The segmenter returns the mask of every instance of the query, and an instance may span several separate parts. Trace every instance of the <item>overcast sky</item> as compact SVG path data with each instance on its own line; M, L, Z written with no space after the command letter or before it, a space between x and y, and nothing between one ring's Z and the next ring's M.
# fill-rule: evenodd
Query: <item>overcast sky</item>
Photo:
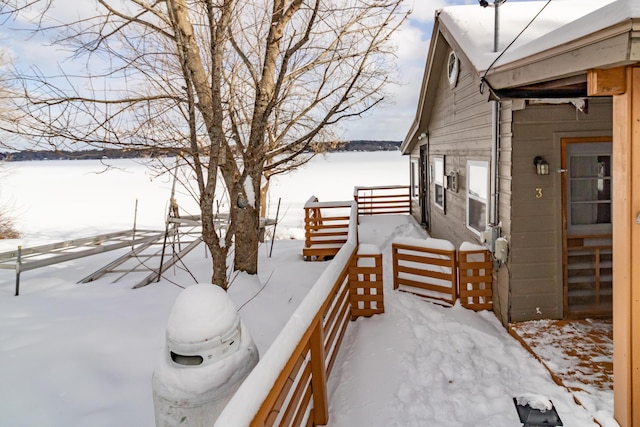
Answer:
M449 5L478 4L478 0L405 0L406 7L412 9L411 15L394 37L393 43L397 48L397 63L399 84L390 86L387 91L391 94L388 105L370 112L367 116L343 123L341 137L347 140L356 140L361 139L402 141L408 131L415 114L434 18L435 10ZM25 66L35 65L46 71L56 64L48 58L64 58L64 52L53 52L51 47L43 40L10 30L11 25L6 23L0 26L0 47L9 51L16 61ZM80 1L56 2L56 15L63 16L68 15L70 19L77 17L84 5L90 4Z

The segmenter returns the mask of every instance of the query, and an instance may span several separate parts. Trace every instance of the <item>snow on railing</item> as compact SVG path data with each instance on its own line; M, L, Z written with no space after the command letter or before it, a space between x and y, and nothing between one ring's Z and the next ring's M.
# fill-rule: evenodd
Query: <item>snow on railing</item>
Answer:
M319 202L314 195L305 204L304 208L305 214L305 244L303 250L303 256L305 260L325 260L335 256L345 242L349 231L350 213L353 201L330 202Z
M325 424L328 416L326 381L336 356L339 345L350 317L348 279L348 269L357 251L357 207L355 202L349 202L351 206L347 240L304 299L260 361L235 394L216 422L214 426L284 425L308 425L305 421L312 417L314 424Z
M394 277L394 288L413 293L433 301L449 305L454 305L457 298L457 263L455 246L449 241L431 238L425 239L403 238L392 242L392 250Z
M453 244L446 240L430 238L425 239L399 238L392 243L394 289L412 293L434 302L448 306L453 306L459 297L463 307L477 311L490 310L492 305L493 264L490 253L485 247L464 242L457 251Z

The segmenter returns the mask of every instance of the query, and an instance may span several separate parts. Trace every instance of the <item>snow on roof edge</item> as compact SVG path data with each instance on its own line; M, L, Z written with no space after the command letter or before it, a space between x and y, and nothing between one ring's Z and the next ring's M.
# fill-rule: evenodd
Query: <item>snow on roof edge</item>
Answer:
M436 14L437 18L452 35L478 72L485 72L500 54L533 19L533 22L501 57L495 65L504 65L578 39L587 35L636 17L640 17L640 4L635 0L557 0L551 2L543 1L509 2L500 6L499 13L500 19L499 52L493 52L494 32L494 8L482 8L477 5L463 5L444 7ZM534 21L535 15L545 8Z

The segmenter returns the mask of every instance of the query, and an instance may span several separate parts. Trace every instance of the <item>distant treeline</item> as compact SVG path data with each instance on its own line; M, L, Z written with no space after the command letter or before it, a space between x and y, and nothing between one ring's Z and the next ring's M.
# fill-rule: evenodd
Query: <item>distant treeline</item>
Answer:
M330 151L395 151L399 150L401 145L401 141L381 141L359 140L355 140L347 142L335 149Z
M175 152L167 150L153 149L136 150L112 149L92 149L90 150L69 151L47 150L27 150L16 152L0 152L0 160L9 161L57 160L80 160L110 158L110 159L127 158L144 158L167 157L175 156ZM328 151L396 151L400 149L401 141L380 141L356 140L346 142Z
M175 156L175 153L158 149L154 150L147 149L143 150L104 149L89 149L87 150L70 151L62 150L27 150L16 152L0 152L0 159L6 161L23 161L46 160L84 160L108 158L112 159L127 158L142 158L165 157Z

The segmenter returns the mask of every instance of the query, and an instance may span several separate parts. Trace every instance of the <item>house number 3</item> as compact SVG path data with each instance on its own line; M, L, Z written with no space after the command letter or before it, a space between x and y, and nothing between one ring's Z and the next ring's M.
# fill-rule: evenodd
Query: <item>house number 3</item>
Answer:
M543 189L541 188L536 188L536 197L537 199L541 199L543 196Z

